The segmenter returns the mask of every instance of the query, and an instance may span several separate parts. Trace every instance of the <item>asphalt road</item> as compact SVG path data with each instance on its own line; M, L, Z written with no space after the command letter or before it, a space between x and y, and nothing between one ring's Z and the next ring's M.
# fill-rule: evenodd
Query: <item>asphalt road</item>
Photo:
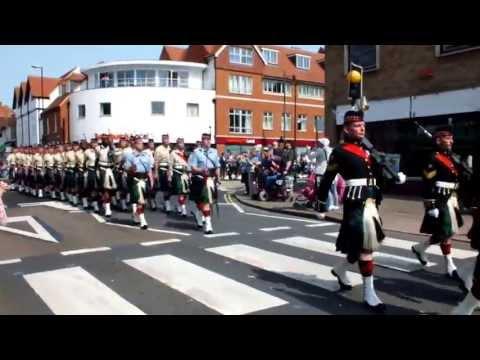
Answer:
M361 279L356 267L350 268L355 286L352 291L339 291L336 281L330 274L330 268L341 258L333 251L338 224L279 215L258 210L234 203L230 197L221 193L220 212L213 215L214 235L208 236L197 230L192 217L185 218L146 211L150 229L145 231L131 225L129 214L117 213L109 220L54 202L49 203L14 193L8 193L5 198L11 223L0 229L0 314L214 314L337 315L370 314L362 305ZM443 259L438 248L433 248L429 258L434 265L421 270L409 250L412 243L424 238L397 233L388 233L389 237L379 253L375 275L378 295L388 305L388 315L446 314L464 296L455 284L443 275ZM476 253L463 244L456 244L454 254L457 265L463 272L472 267Z

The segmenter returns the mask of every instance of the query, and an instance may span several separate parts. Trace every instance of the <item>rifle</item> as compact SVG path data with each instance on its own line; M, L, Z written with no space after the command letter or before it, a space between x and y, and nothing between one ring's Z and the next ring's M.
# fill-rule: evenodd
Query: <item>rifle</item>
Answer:
M462 161L460 156L459 155L452 152L451 155L453 161L457 167L461 169L462 173L470 180L473 176L473 169L469 167L467 163L464 161ZM414 121L414 123L422 132L422 133L430 139L433 139L433 135L426 129L420 125L417 121Z
M370 153L373 159L382 167L384 175L388 180L390 180L395 179L393 180L398 181L400 180L397 172L393 169L391 167L385 160L384 158L379 151L375 149L372 143L365 137L364 137L362 141L362 146L367 149Z

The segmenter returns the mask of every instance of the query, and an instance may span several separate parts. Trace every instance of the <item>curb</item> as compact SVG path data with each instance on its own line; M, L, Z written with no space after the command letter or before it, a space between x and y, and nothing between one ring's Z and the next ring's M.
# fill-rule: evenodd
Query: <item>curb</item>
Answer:
M315 214L310 214L288 209L272 209L253 204L238 197L236 193L231 193L236 200L240 203L257 209L277 213L289 215L296 216L309 219L318 220L328 221L337 223L341 223L342 220L332 216L326 214L324 218L317 217ZM429 236L425 234L415 233L411 233L394 229L389 229L385 228L384 230L389 231L406 234L420 236L427 238ZM470 241L468 240L453 238L453 240L462 243L470 244Z

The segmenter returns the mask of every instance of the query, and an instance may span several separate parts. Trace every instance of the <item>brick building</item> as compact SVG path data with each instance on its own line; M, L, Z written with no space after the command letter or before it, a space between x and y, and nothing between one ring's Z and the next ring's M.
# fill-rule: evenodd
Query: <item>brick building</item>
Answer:
M5 145L10 144L15 142L16 137L15 120L15 115L10 107L3 105L0 101L0 153L4 151Z
M348 68L349 60L364 66L364 91L369 101L370 109L366 114L367 136L384 152L401 155L400 167L410 176L419 176L422 156L430 148L430 143L421 135L412 122L416 120L431 131L439 126L449 124L454 127L456 138L455 150L464 156L472 152L472 145L480 132L480 45L335 45L326 47L325 68L326 72L326 134L333 139L338 139L344 113L350 108L347 98L347 84L345 78Z
M314 144L317 138L324 136L324 54L310 52L299 49L268 45L192 45L187 48L163 47L160 60L169 60L203 62L209 65L204 78L213 82L212 86L215 90L215 142L220 152L228 150L233 152L244 151L256 144L268 144L281 137L292 142L299 148Z

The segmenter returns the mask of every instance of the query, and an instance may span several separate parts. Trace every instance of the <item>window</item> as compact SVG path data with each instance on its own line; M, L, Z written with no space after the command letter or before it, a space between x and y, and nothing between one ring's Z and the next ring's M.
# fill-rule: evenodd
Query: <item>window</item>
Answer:
M161 70L159 73L159 86L164 87L177 87L188 88L189 73L185 71L176 71Z
M130 70L128 71L121 71L117 72L117 86L120 87L134 86L134 70Z
M86 114L86 108L84 104L80 105L78 105L78 118L85 118Z
M53 124L53 133L57 133L58 132L57 119L58 121L57 116L57 115L58 114L54 113Z
M61 89L60 97L61 96L66 95L67 93L67 87L66 83L64 84L62 84Z
M252 112L248 110L234 109L230 109L230 132L234 133L247 134L252 134Z
M136 86L151 86L149 87L155 86L155 71L153 70L136 70Z
M264 112L263 121L263 130L273 130L273 121L274 123L273 117L273 113L271 112Z
M473 50L478 49L480 48L480 45L436 45L437 49L436 50L437 56L440 56L454 54Z
M284 87L286 91L286 96L291 96L291 85L281 80L265 79L263 81L263 89L264 93L279 95L284 95Z
M253 86L252 83L252 78L250 77L235 75L230 75L229 80L229 91L232 93L251 95Z
M187 103L187 117L199 117L199 104L193 103Z
M296 58L296 67L300 69L307 70L311 69L310 68L310 58L309 56L299 55L297 53Z
M315 125L317 133L318 132L324 132L325 130L325 121L324 117L318 115L314 117L315 121Z
M111 103L101 103L100 106L100 116L111 116Z
M104 73L99 73L99 86L100 88L104 88L113 87L114 85L114 73L110 72L102 72Z
M158 101L155 101L151 102L151 109L152 115L165 115L165 103L163 102Z
M365 72L376 70L379 68L379 45L351 45L345 46L346 64L346 72L348 72L351 61L352 62L358 65L362 66Z
M299 97L306 98L314 98L319 99L323 98L324 94L323 88L319 86L305 85L300 85L298 88L298 93Z
M301 114L301 115L298 116L297 123L297 130L300 131L304 132L307 131L307 123L308 119L306 115Z
M277 65L278 63L278 51L276 50L264 48L262 50L262 54L267 63L270 64Z
M230 63L246 65L252 65L253 63L253 50L249 48L235 47L229 47L229 55Z
M282 115L281 130L284 131L291 131L291 117L290 113L283 113Z

